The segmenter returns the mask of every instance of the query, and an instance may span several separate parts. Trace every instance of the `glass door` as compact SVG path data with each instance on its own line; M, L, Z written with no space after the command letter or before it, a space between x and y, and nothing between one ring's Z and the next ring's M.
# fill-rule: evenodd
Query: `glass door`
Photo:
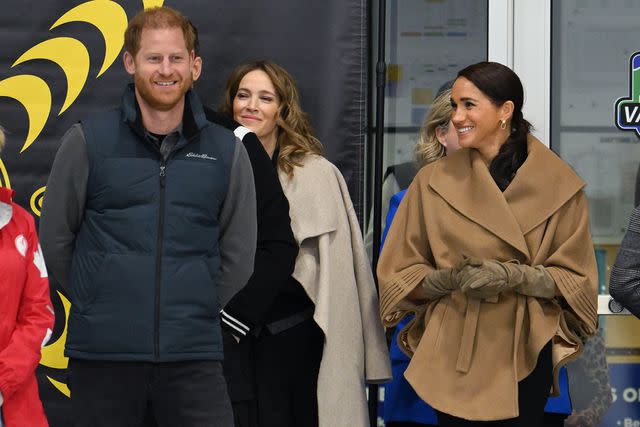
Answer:
M551 148L570 164L587 183L586 192L589 200L591 228L599 270L599 289L602 294L608 294L609 273L628 223L628 219L638 200L639 187L640 141L635 133L618 130L615 125L614 112L616 99L629 96L630 56L640 49L640 2L629 0L564 0L551 2L551 30L552 40L551 71L550 136ZM575 414L573 418L582 420L583 425L606 427L640 425L640 321L632 316L600 316L600 334L583 357L582 372L574 377L577 387L572 388ZM606 364L600 362L605 353L611 387L607 385Z
M470 64L488 59L488 32L489 0L387 0L386 5L386 54L387 74L384 104L385 117L383 125L384 133L383 175L386 179L383 185L382 218L384 222L391 196L406 187L412 176L404 177L398 182L392 171L399 167L404 168L414 161L414 152L421 124L428 113L434 99L442 88L453 80L459 70ZM365 240L370 254L371 249L373 225L371 221L373 216L369 215ZM378 49L373 49L372 62L374 71L377 58L375 53ZM373 143L373 135L378 125L374 123L369 139ZM378 1L373 1L373 11L377 15ZM374 25L373 40L377 40L377 29ZM372 176L373 165L369 164L369 175ZM371 201L373 184L368 194ZM375 85L371 90L375 98ZM368 144L369 150L374 145Z

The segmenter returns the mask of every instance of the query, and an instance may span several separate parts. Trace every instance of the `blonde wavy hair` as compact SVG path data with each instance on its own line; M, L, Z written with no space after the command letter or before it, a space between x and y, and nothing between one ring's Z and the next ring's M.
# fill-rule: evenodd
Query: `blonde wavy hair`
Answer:
M5 143L5 135L4 130L0 125L0 153L1 153L4 147Z
M278 65L268 60L261 60L244 63L240 65L233 70L227 80L224 92L222 104L219 111L233 118L233 101L237 93L239 85L243 77L251 71L258 70L265 72L270 79L275 89L279 104L278 114L276 118L277 134L277 143L279 148L278 161L278 166L286 172L289 176L293 175L294 167L301 166L300 159L308 154L322 155L324 150L319 140L314 135L307 114L302 111L300 104L298 90L294 79L287 71Z
M452 113L451 100L450 101L451 89L447 89L441 93L435 98L429 111L422 124L415 149L415 157L420 166L424 166L442 157L446 154L445 147L438 141L436 132L438 128L446 129L449 125Z

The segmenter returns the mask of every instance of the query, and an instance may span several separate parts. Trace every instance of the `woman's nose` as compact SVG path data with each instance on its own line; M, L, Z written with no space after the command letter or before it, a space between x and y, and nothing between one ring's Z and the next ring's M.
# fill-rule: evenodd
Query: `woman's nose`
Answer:
M255 97L251 97L247 105L248 108L255 111L256 110L257 110L258 105L258 101Z
M451 123L455 124L459 124L463 122L464 118L464 114L461 109L457 109L453 111L451 118Z

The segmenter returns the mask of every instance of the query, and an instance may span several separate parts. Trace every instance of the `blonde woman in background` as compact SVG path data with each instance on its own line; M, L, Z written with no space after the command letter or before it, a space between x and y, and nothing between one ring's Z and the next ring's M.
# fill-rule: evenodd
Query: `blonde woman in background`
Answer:
M415 149L415 155L417 163L422 167L446 155L457 151L460 147L455 129L450 121L452 112L450 96L451 96L451 89L447 88L440 93L435 99L428 114L423 122Z
M391 382L385 385L384 416L385 424L390 427L437 426L436 413L430 406L420 399L404 377L404 372L409 364L410 359L400 350L397 340L398 333L412 320L414 316L406 316L397 326L391 343L390 350L393 378ZM460 148L456 131L450 120L452 111L450 96L452 90L448 88L443 91L435 98L429 111L422 124L415 149L415 161L418 166L422 167L456 151ZM383 243L394 216L406 191L405 188L391 197L383 237Z
M421 167L442 156L447 152L453 152L459 148L455 131L448 124L442 125L451 109L449 96L442 96L446 93L450 94L452 79L441 86L430 108L422 123L415 148L415 157L410 161L390 166L386 169L382 186L382 210L381 214L382 222L381 226L382 230L386 229L389 204L391 197L400 191L406 189L417 172ZM371 211L365 235L365 247L369 256L371 257L371 248L373 244L373 213Z

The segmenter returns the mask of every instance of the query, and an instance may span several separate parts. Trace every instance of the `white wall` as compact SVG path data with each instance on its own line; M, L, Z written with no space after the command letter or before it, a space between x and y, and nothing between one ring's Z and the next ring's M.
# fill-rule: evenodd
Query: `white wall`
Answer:
M499 62L512 68L521 78L525 91L524 115L534 126L534 134L548 146L550 131L551 25L551 0L489 0L489 60Z

